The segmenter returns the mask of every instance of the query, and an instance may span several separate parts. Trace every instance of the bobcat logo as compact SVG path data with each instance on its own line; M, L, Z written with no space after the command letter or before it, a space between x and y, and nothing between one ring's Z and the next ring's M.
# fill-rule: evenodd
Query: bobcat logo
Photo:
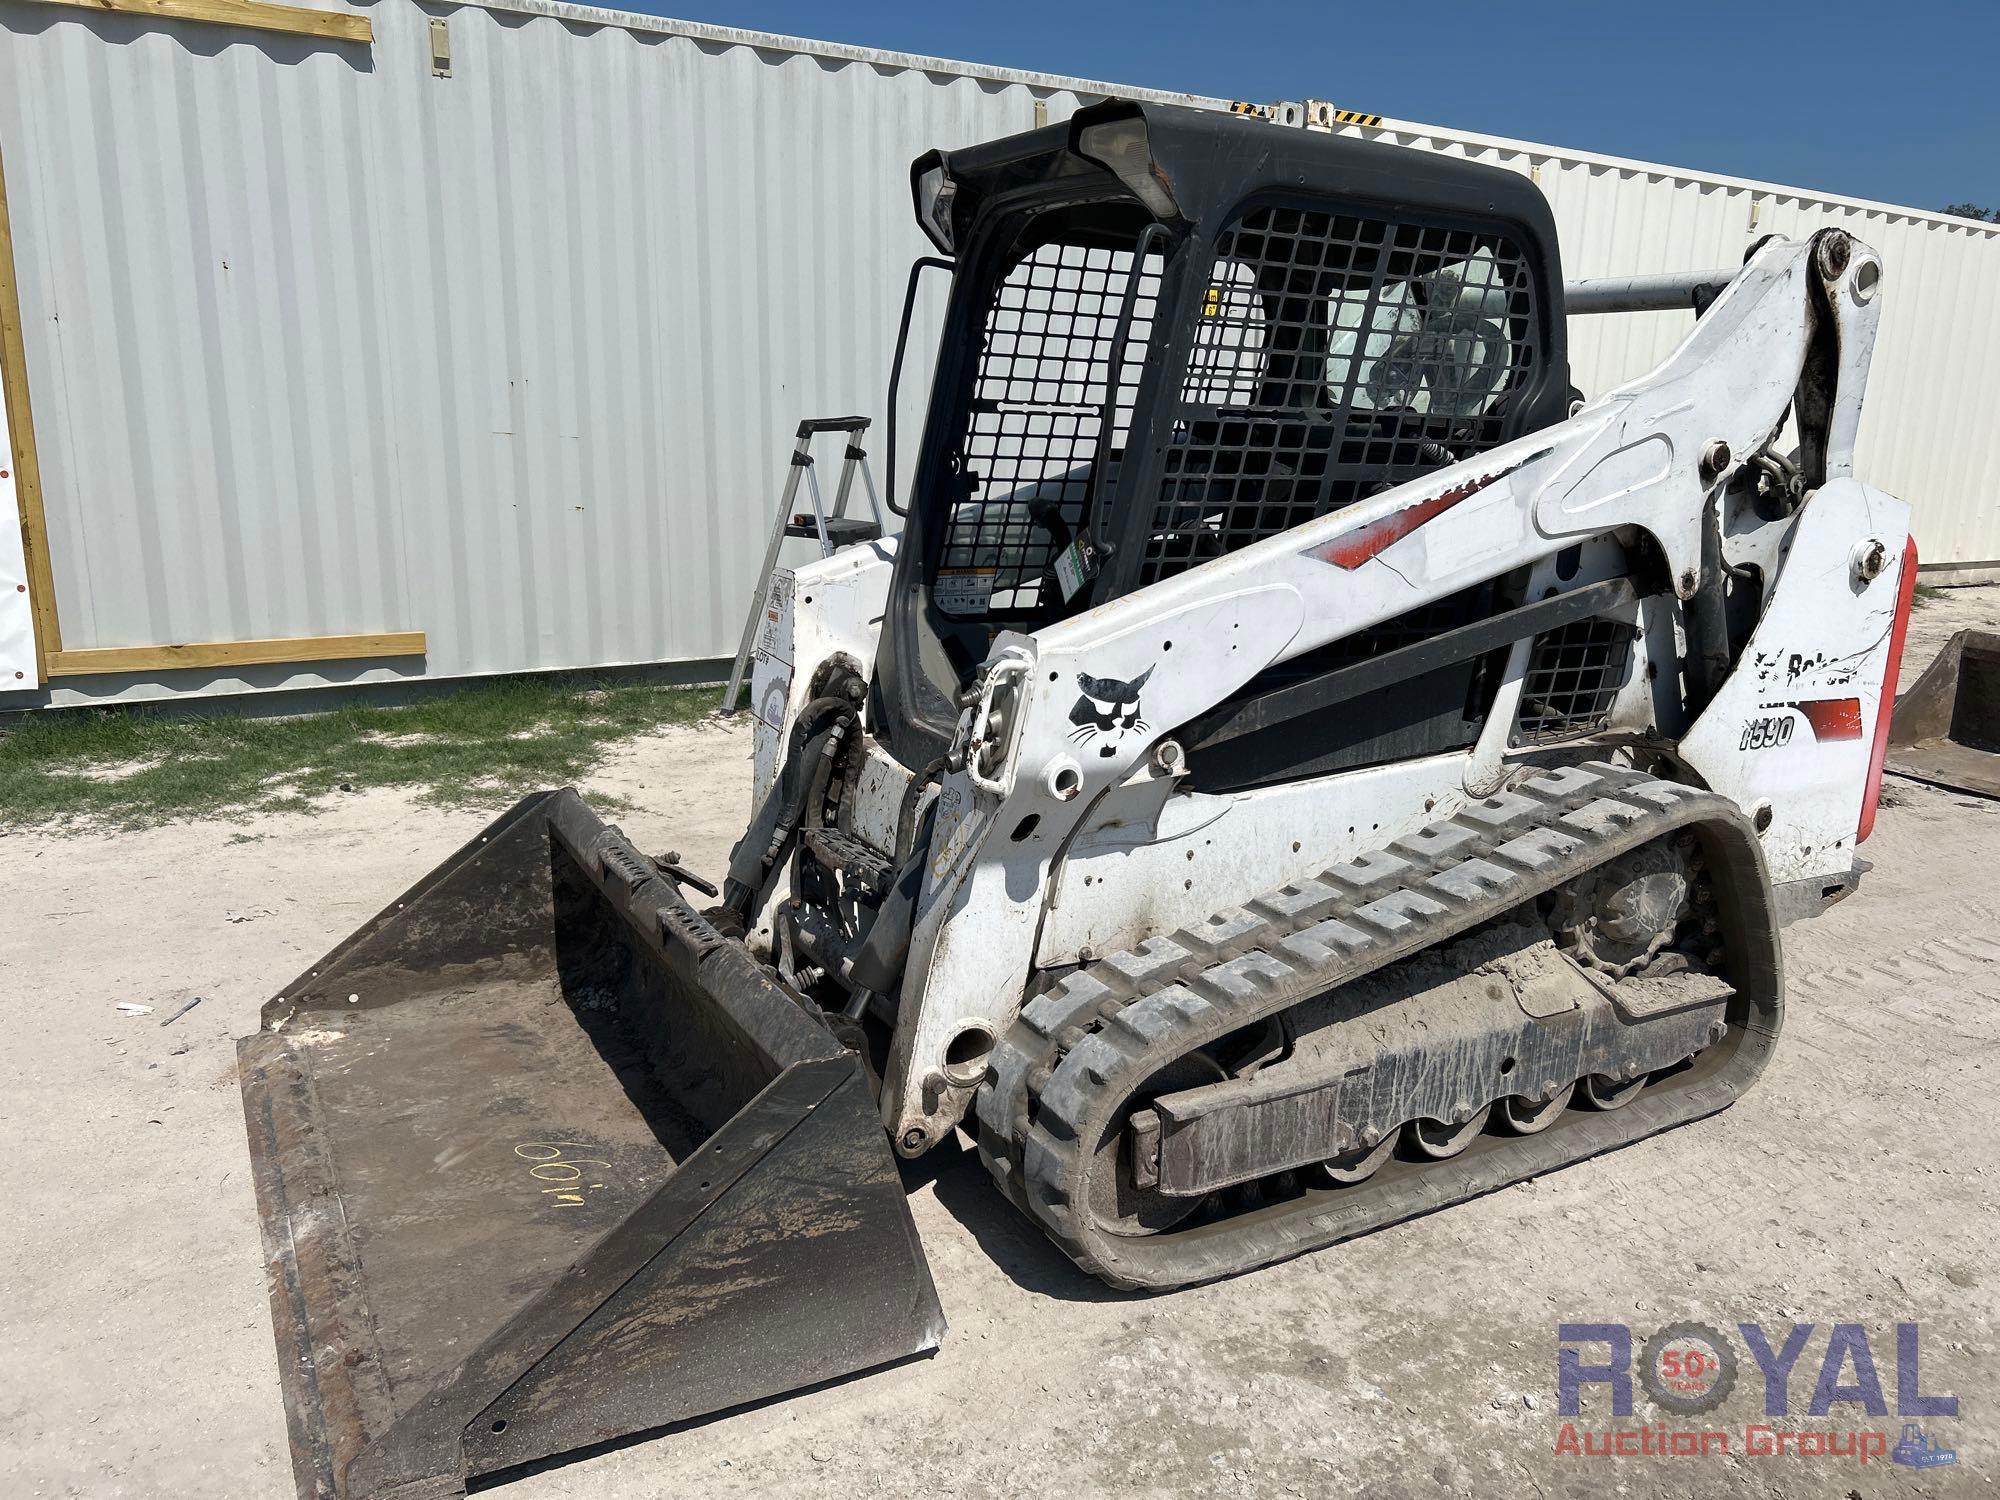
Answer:
M1069 716L1074 727L1067 737L1073 744L1086 745L1102 739L1098 752L1101 757L1112 758L1126 731L1144 731L1149 727L1141 715L1140 693L1155 668L1150 667L1130 682L1078 673L1077 680L1082 691Z

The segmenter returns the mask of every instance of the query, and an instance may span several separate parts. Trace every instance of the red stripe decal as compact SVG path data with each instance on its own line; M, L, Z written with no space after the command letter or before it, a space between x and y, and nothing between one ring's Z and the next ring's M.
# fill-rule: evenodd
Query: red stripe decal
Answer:
M1455 487L1435 497L1415 502L1401 510L1364 525L1311 551L1310 556L1348 570L1355 569L1436 516L1443 513L1492 480L1488 477Z
M1857 697L1800 702L1784 705L1796 709L1805 717L1818 741L1860 739L1862 731L1861 703Z
M1913 535L1906 538L1885 673L1879 699L1871 759L1857 834L1857 843L1871 836L1875 822L1893 712L1919 564L1917 547Z
M1545 456L1550 450L1544 449L1503 470L1466 480L1430 497L1410 502L1403 509L1366 523L1319 546L1308 549L1305 555L1352 571L1447 510L1500 479Z

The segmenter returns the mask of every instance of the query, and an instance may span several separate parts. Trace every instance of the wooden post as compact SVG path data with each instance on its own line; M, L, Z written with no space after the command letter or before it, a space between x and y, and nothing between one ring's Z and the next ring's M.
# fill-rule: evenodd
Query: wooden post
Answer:
M62 649L30 400L4 165L0 159L0 384L4 389L15 482L34 627L38 685L47 679L49 657Z

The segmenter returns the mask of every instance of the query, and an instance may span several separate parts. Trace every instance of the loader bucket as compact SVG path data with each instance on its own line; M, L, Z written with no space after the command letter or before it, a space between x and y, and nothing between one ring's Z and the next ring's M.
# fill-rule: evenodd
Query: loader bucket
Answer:
M478 1476L808 1387L935 1349L943 1319L861 1062L734 940L721 937L617 830L600 822L571 790L529 796L272 1000L238 1054L298 1492L315 1500L450 1497Z
M1933 784L2000 799L2000 633L1969 629L1956 633L1932 664L1896 703L1890 726L1888 766L1894 772Z

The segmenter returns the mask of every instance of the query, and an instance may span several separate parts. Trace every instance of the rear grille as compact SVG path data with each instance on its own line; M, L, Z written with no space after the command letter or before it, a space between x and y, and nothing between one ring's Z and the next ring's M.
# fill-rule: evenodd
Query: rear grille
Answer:
M1112 430L1107 441L1104 426L1113 347L1133 268L1133 251L1052 242L1041 245L1015 264L1001 280L984 329L965 435L953 458L966 487L948 522L934 598L940 610L958 619L1030 614L1058 601L1044 598L1054 554L1082 527L1094 467L1123 446L1156 312L1162 260L1148 254L1133 289L1132 319L1116 393L1109 404Z
M1537 637L1523 686L1515 738L1517 744L1542 743L1597 731L1608 726L1611 707L1628 674L1634 630L1628 622L1592 618L1563 626Z

